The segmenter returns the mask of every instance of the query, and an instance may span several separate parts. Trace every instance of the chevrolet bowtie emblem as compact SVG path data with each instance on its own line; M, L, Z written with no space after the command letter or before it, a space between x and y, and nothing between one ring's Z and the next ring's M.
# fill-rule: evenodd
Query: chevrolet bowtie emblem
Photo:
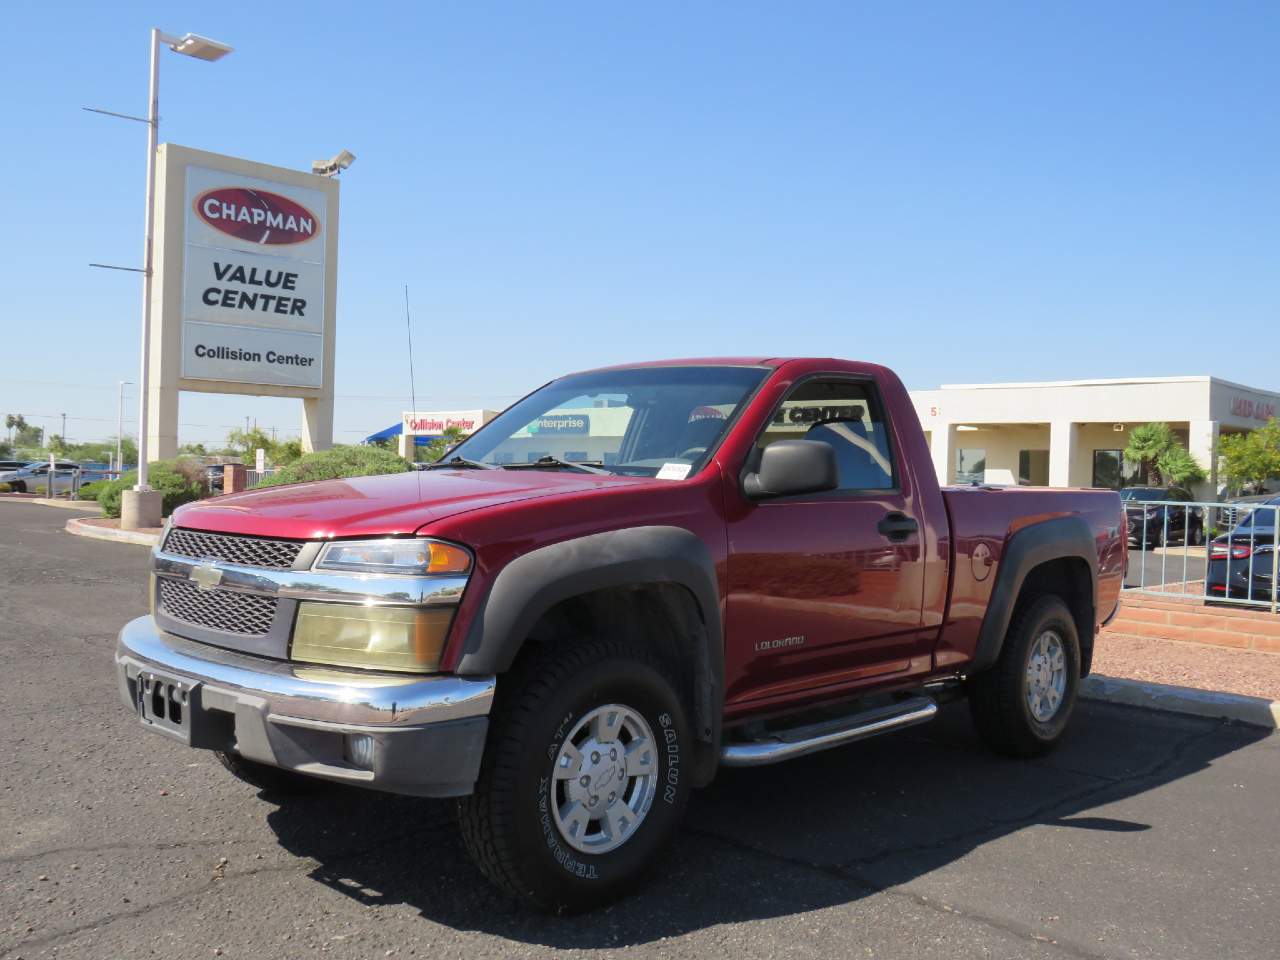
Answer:
M213 560L208 560L192 568L188 578L196 583L197 589L202 592L212 590L221 584L223 577L223 572Z

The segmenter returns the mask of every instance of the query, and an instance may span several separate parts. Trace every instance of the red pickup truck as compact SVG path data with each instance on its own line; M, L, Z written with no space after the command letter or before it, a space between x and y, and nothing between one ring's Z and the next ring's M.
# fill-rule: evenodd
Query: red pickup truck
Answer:
M916 413L899 378L882 366L829 359L738 358L629 365L566 376L524 397L425 471L263 489L187 505L176 512L153 555L152 613L123 627L115 656L122 696L146 728L216 753L231 772L266 791L299 788L320 779L419 796L458 797L461 834L481 870L504 890L551 910L586 909L630 890L674 834L691 789L709 783L719 767L769 764L929 720L950 698L967 697L978 732L997 751L1024 758L1050 750L1065 732L1099 627L1117 608L1126 556L1125 514L1115 492L984 487L940 489Z

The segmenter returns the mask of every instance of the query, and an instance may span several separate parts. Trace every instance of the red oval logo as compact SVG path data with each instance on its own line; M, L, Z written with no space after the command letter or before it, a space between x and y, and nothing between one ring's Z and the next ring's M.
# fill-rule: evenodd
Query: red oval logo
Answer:
M304 242L317 236L319 227L317 218L310 210L290 198L264 190L242 187L223 187L205 191L195 199L194 208L198 216L211 227L238 239L266 245L284 245Z

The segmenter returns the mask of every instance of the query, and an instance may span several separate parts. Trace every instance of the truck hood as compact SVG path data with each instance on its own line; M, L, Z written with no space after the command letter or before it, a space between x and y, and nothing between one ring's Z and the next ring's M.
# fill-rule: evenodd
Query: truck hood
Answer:
M453 515L500 504L578 493L606 487L647 483L647 478L604 476L565 471L442 469L271 487L209 499L181 507L173 515L175 525L203 530L295 539L312 539L409 534L427 524Z

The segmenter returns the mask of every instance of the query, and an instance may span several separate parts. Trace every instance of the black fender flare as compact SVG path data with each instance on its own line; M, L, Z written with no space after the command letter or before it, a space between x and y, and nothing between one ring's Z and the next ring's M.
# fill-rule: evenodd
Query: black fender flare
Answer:
M561 601L602 589L667 583L685 588L694 599L702 626L690 652L693 671L693 725L699 750L694 781L709 782L718 758L723 709L724 673L724 643L715 563L705 542L689 530L672 526L643 526L593 534L540 547L511 560L492 581L479 610L471 621L456 672L462 675L500 674L508 670L539 619Z
M1080 516L1064 516L1037 522L1016 532L1007 542L1001 556L986 613L979 634L977 650L968 672L975 673L989 669L999 658L1015 607L1028 573L1041 564L1057 559L1079 559L1085 561L1089 568L1092 611L1097 610L1097 549L1094 537L1086 521ZM1081 632L1080 641L1082 645L1091 644L1093 639L1091 621L1088 636Z

